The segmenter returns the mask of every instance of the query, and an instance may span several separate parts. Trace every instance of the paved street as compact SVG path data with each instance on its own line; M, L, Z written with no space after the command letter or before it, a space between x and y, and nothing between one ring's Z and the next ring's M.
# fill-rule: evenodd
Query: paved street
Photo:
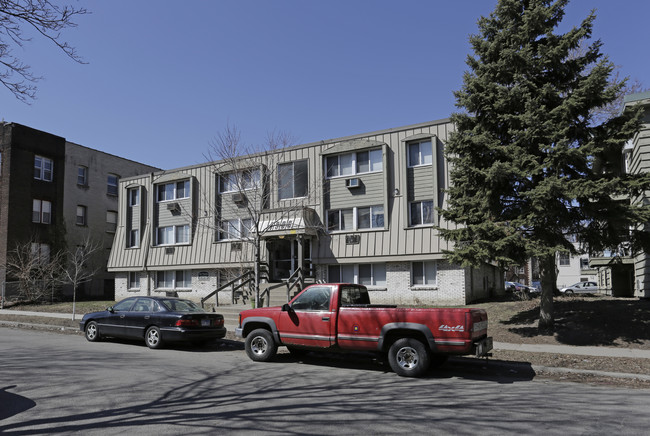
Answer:
M472 366L448 369L423 379L399 378L380 363L365 356L348 361L336 356L313 357L300 362L283 353L277 363L262 364L249 361L238 342L199 350L184 347L152 351L140 343L112 342L89 343L79 336L0 328L0 434L115 434L126 432L143 434L267 433L288 434L388 434L405 432L447 434L644 434L650 424L650 391L607 388L568 383L540 382L534 380L532 371L517 372Z

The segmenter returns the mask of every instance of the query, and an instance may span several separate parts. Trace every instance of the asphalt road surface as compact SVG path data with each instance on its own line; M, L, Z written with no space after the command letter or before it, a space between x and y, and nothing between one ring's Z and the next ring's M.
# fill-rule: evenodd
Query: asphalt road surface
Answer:
M473 365L462 365L432 372L425 379L398 378L383 362L364 355L349 359L336 355L311 355L301 360L282 353L274 363L254 363L247 358L239 341L198 349L185 346L152 351L140 343L113 341L90 343L80 336L0 328L0 433L10 435L62 434L111 435L125 433L144 435L184 434L356 434L457 434L632 435L647 434L650 423L650 390L596 387L582 384L535 381L532 371L511 371Z

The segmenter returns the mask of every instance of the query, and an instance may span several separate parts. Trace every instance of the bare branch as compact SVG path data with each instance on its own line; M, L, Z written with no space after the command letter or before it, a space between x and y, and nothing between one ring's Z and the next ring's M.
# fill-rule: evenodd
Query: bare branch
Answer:
M55 4L49 0L0 0L0 83L12 92L16 98L23 102L28 103L35 98L36 88L35 84L42 78L31 73L31 67L25 64L17 57L13 55L12 46L23 47L24 43L32 40L27 36L29 28L50 41L69 57L79 63L85 63L78 54L75 48L61 38L61 33L64 29L77 27L73 20L76 16L89 13L85 8L77 8L68 5L62 6Z

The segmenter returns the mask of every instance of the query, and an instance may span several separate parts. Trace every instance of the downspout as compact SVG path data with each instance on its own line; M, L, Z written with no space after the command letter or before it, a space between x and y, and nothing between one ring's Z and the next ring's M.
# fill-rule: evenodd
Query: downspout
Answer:
M143 236L144 252L142 270L146 275L147 286L146 287L146 295L149 296L151 295L151 280L149 276L148 263L148 259L150 250L151 232L151 214L153 214L153 207L152 203L153 199L153 193L150 192L151 201L148 197L147 200L148 207L146 212L147 216L145 227L147 231ZM154 174L152 171L150 174L150 183L149 187L151 192L153 189L153 182ZM143 197L141 194L141 198Z

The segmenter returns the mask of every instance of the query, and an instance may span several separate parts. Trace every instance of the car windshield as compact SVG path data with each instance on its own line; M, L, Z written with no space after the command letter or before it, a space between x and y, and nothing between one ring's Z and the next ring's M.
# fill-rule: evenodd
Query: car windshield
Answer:
M203 312L202 308L193 302L188 300L170 299L164 299L160 301L164 307L171 311L180 312Z

